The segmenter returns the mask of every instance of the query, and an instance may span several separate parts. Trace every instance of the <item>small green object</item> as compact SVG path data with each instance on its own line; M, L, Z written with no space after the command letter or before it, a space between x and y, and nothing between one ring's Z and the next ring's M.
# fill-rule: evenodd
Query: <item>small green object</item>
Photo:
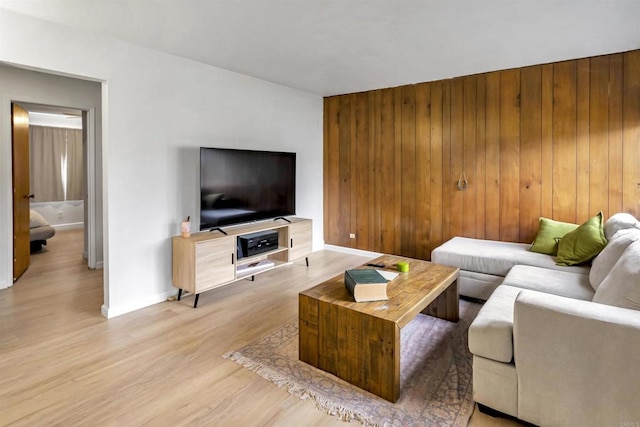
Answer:
M409 271L409 263L407 262L401 261L396 264L397 268L398 271L403 272L405 273Z

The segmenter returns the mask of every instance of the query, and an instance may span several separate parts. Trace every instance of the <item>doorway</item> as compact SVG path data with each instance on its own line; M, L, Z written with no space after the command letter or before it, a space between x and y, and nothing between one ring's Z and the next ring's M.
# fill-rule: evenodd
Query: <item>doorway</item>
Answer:
M87 228L87 252L88 262L93 268L102 269L105 255L103 247L103 210L102 159L102 101L105 82L58 75L46 72L25 69L0 62L0 106L3 118L0 122L0 132L3 136L1 147L3 153L0 186L5 197L5 206L12 206L12 178L11 107L12 103L26 105L53 106L59 108L71 108L82 111L83 127L86 131L87 150L87 202L85 206L87 217L85 224ZM13 256L12 209L0 210L0 285L0 289L13 286ZM106 303L108 297L108 287L105 283L102 294ZM106 275L106 269L101 275Z
M95 180L95 171L92 165L94 160L95 146L92 130L94 117L93 112L77 108L20 102L16 104L23 108L28 114L29 161L25 164L28 171L21 173L23 179L28 179L29 206L31 226L44 224L54 231L83 228L83 247L82 254L91 270L97 268L95 248L95 227L88 209L96 202L91 188ZM21 270L17 276L15 266L29 266L29 254L18 250L20 244L14 233L14 282L25 270ZM14 202L14 229L24 229L26 224L17 224L16 221L28 221L23 214L18 216L16 211L21 208ZM31 235L37 235L40 228L31 229ZM18 159L14 159L14 169ZM45 241L34 247L40 247Z

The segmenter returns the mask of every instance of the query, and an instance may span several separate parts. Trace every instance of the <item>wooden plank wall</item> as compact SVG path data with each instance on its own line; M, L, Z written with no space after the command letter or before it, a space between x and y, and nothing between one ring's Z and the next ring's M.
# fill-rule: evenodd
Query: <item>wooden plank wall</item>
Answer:
M626 211L640 218L640 50L623 53L555 63L325 98L324 103L324 234L325 243L429 260L431 250L455 235L518 242L531 242L537 231L538 217L543 216L562 221L581 223L601 210L606 218L617 212ZM466 177L469 184L465 190L458 190L458 180Z

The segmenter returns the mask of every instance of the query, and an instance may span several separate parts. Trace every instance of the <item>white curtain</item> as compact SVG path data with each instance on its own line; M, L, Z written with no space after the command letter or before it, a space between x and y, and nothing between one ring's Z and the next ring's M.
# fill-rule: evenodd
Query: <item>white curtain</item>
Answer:
M74 129L39 126L30 126L30 184L31 192L34 196L33 202L39 202L73 200L84 200L83 158L82 149L82 130Z
M77 129L68 129L67 136L67 183L66 200L84 200L86 191L84 184L85 182L83 174L83 144L82 131Z

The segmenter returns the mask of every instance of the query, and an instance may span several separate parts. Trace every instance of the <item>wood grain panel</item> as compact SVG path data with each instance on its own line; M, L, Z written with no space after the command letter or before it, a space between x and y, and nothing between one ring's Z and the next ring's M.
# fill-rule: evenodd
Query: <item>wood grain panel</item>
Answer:
M542 167L541 174L541 216L548 218L553 217L553 113L553 64L542 65L542 92L541 97L542 101L541 112L541 163Z
M369 108L370 116L369 120L372 133L374 148L371 154L373 158L374 168L374 195L373 199L374 219L374 225L371 231L373 235L372 239L373 243L372 247L374 251L379 251L381 246L382 236L382 231L381 212L383 207L381 197L382 190L381 169L381 115L380 111L381 99L381 91L377 90L370 93L370 103L373 108Z
M623 180L623 211L637 213L640 209L640 92L640 51L625 53L623 60Z
M430 220L431 204L431 125L430 84L418 84L416 88L415 118L416 146L415 156L416 160L415 217L415 257L419 259L430 259L431 241L429 233L431 226Z
M609 212L621 212L623 208L622 197L623 171L622 172L623 156L622 144L623 124L622 116L623 112L623 54L610 55L609 94L609 184L608 194L609 202Z
M590 59L577 60L576 91L576 195L576 222L580 224L584 222L592 216L589 210L590 204L589 183L590 185L590 136L589 132L590 108Z
M576 219L576 92L576 61L567 61L560 63L554 64L553 128L553 218L561 221L575 223Z
M380 153L381 163L380 173L381 177L381 237L381 245L378 251L384 253L393 253L395 249L395 238L396 234L395 225L395 147L394 143L395 139L395 121L394 94L392 89L381 90L381 149Z
M470 76L463 79L463 157L463 163L462 172L464 176L469 184L465 190L461 191L463 199L462 220L462 235L469 237L476 237L476 213L477 205L476 194L478 186L478 178L475 173L476 163L476 145L477 119L476 115L477 107L477 91L476 76Z
M601 210L606 217L623 210L639 216L640 166L638 68L638 51L488 73L439 81L326 98L324 110L325 206L325 241L329 243L428 259L431 250L455 235L510 241L531 242L536 233L540 216L571 222L582 222ZM457 181L464 172L470 185L465 191L458 190ZM358 242L349 240L348 233L356 231Z
M394 178L394 201L393 206L394 210L393 221L394 232L397 236L394 240L394 249L392 254L400 254L402 246L401 220L402 210L402 87L393 88L394 102L394 158L395 162L394 169L395 173Z
M351 127L351 104L349 95L340 96L338 115L339 136L338 143L338 164L339 170L338 199L337 203L338 207L338 214L341 219L337 221L337 244L348 247L352 245L348 234L352 232L351 213L351 200L353 192L351 180L353 170L351 149L355 142L352 138Z
M464 121L464 79L459 78L451 80L450 101L450 138L449 142L450 150L450 171L449 175L450 203L449 207L450 225L449 235L464 235L463 222L463 217L465 213L465 209L463 191L459 190L457 185L458 181L462 176L464 171Z
M378 170L379 172L379 121L375 119L380 116L378 109L379 105L376 101L376 97L379 95L379 91L370 91L368 94L368 115L367 119L370 139L369 143L370 147L368 162L370 169L369 179L370 191L370 198L364 202L368 203L370 227L366 232L368 233L369 249L376 247L379 243L379 232L380 228L378 212L380 208Z
M416 105L416 88L414 84L409 86L404 86L401 91L402 100L401 107L401 159L400 220L400 250L398 253L406 254L406 256L415 257L416 245L415 231L416 227Z
M373 220L372 201L374 193L374 188L372 184L375 164L372 160L372 148L369 121L369 102L367 93L357 93L355 97L355 111L353 127L356 133L355 140L355 159L354 163L355 169L355 190L353 194L355 198L355 209L352 209L354 229L356 235L355 246L362 249L370 248L374 245L369 232L373 227Z
M500 135L499 139L500 145L500 212L505 214L500 216L500 240L509 241L519 241L519 173L520 101L520 70L508 70L500 73Z
M350 140L349 151L349 176L348 181L344 184L350 186L350 192L349 209L344 211L345 215L349 215L349 227L347 231L342 230L344 234L349 234L349 246L353 248L357 248L357 237L352 239L351 234L356 234L358 225L358 184L357 180L358 170L357 154L358 122L356 115L357 108L356 106L358 94L348 94L349 122Z
M500 218L501 214L500 209L500 142L499 138L500 130L500 73L491 73L486 76L486 92L485 96L486 104L486 139L485 143L486 157L486 202L485 206L486 214L486 238L490 240L499 240L500 236Z
M430 234L432 249L438 246L444 242L443 235L443 159L443 86L442 82L435 82L431 84L431 160L430 166L431 176L431 190L430 223L431 227Z
M587 211L596 214L599 210L603 212L605 218L609 217L608 193L609 175L608 177L609 155L609 69L610 65L609 57L604 56L591 59L589 90L590 95L589 120L589 143L587 152L589 156L589 206Z
M536 234L541 213L542 153L542 86L541 82L542 76L542 70L540 66L521 69L521 107L522 117L521 122L520 155L521 159L520 168L520 239L527 242L534 240Z
M442 188L443 194L443 200L442 207L443 211L442 222L443 238L446 240L455 233L452 232L452 206L451 202L453 189L451 161L452 154L451 151L451 81L443 81L442 116L442 124L443 128L442 137L442 165L443 184Z
M475 226L476 230L476 238L484 239L486 235L486 97L486 75L478 75L476 85L476 147L475 168L476 213L476 222Z

